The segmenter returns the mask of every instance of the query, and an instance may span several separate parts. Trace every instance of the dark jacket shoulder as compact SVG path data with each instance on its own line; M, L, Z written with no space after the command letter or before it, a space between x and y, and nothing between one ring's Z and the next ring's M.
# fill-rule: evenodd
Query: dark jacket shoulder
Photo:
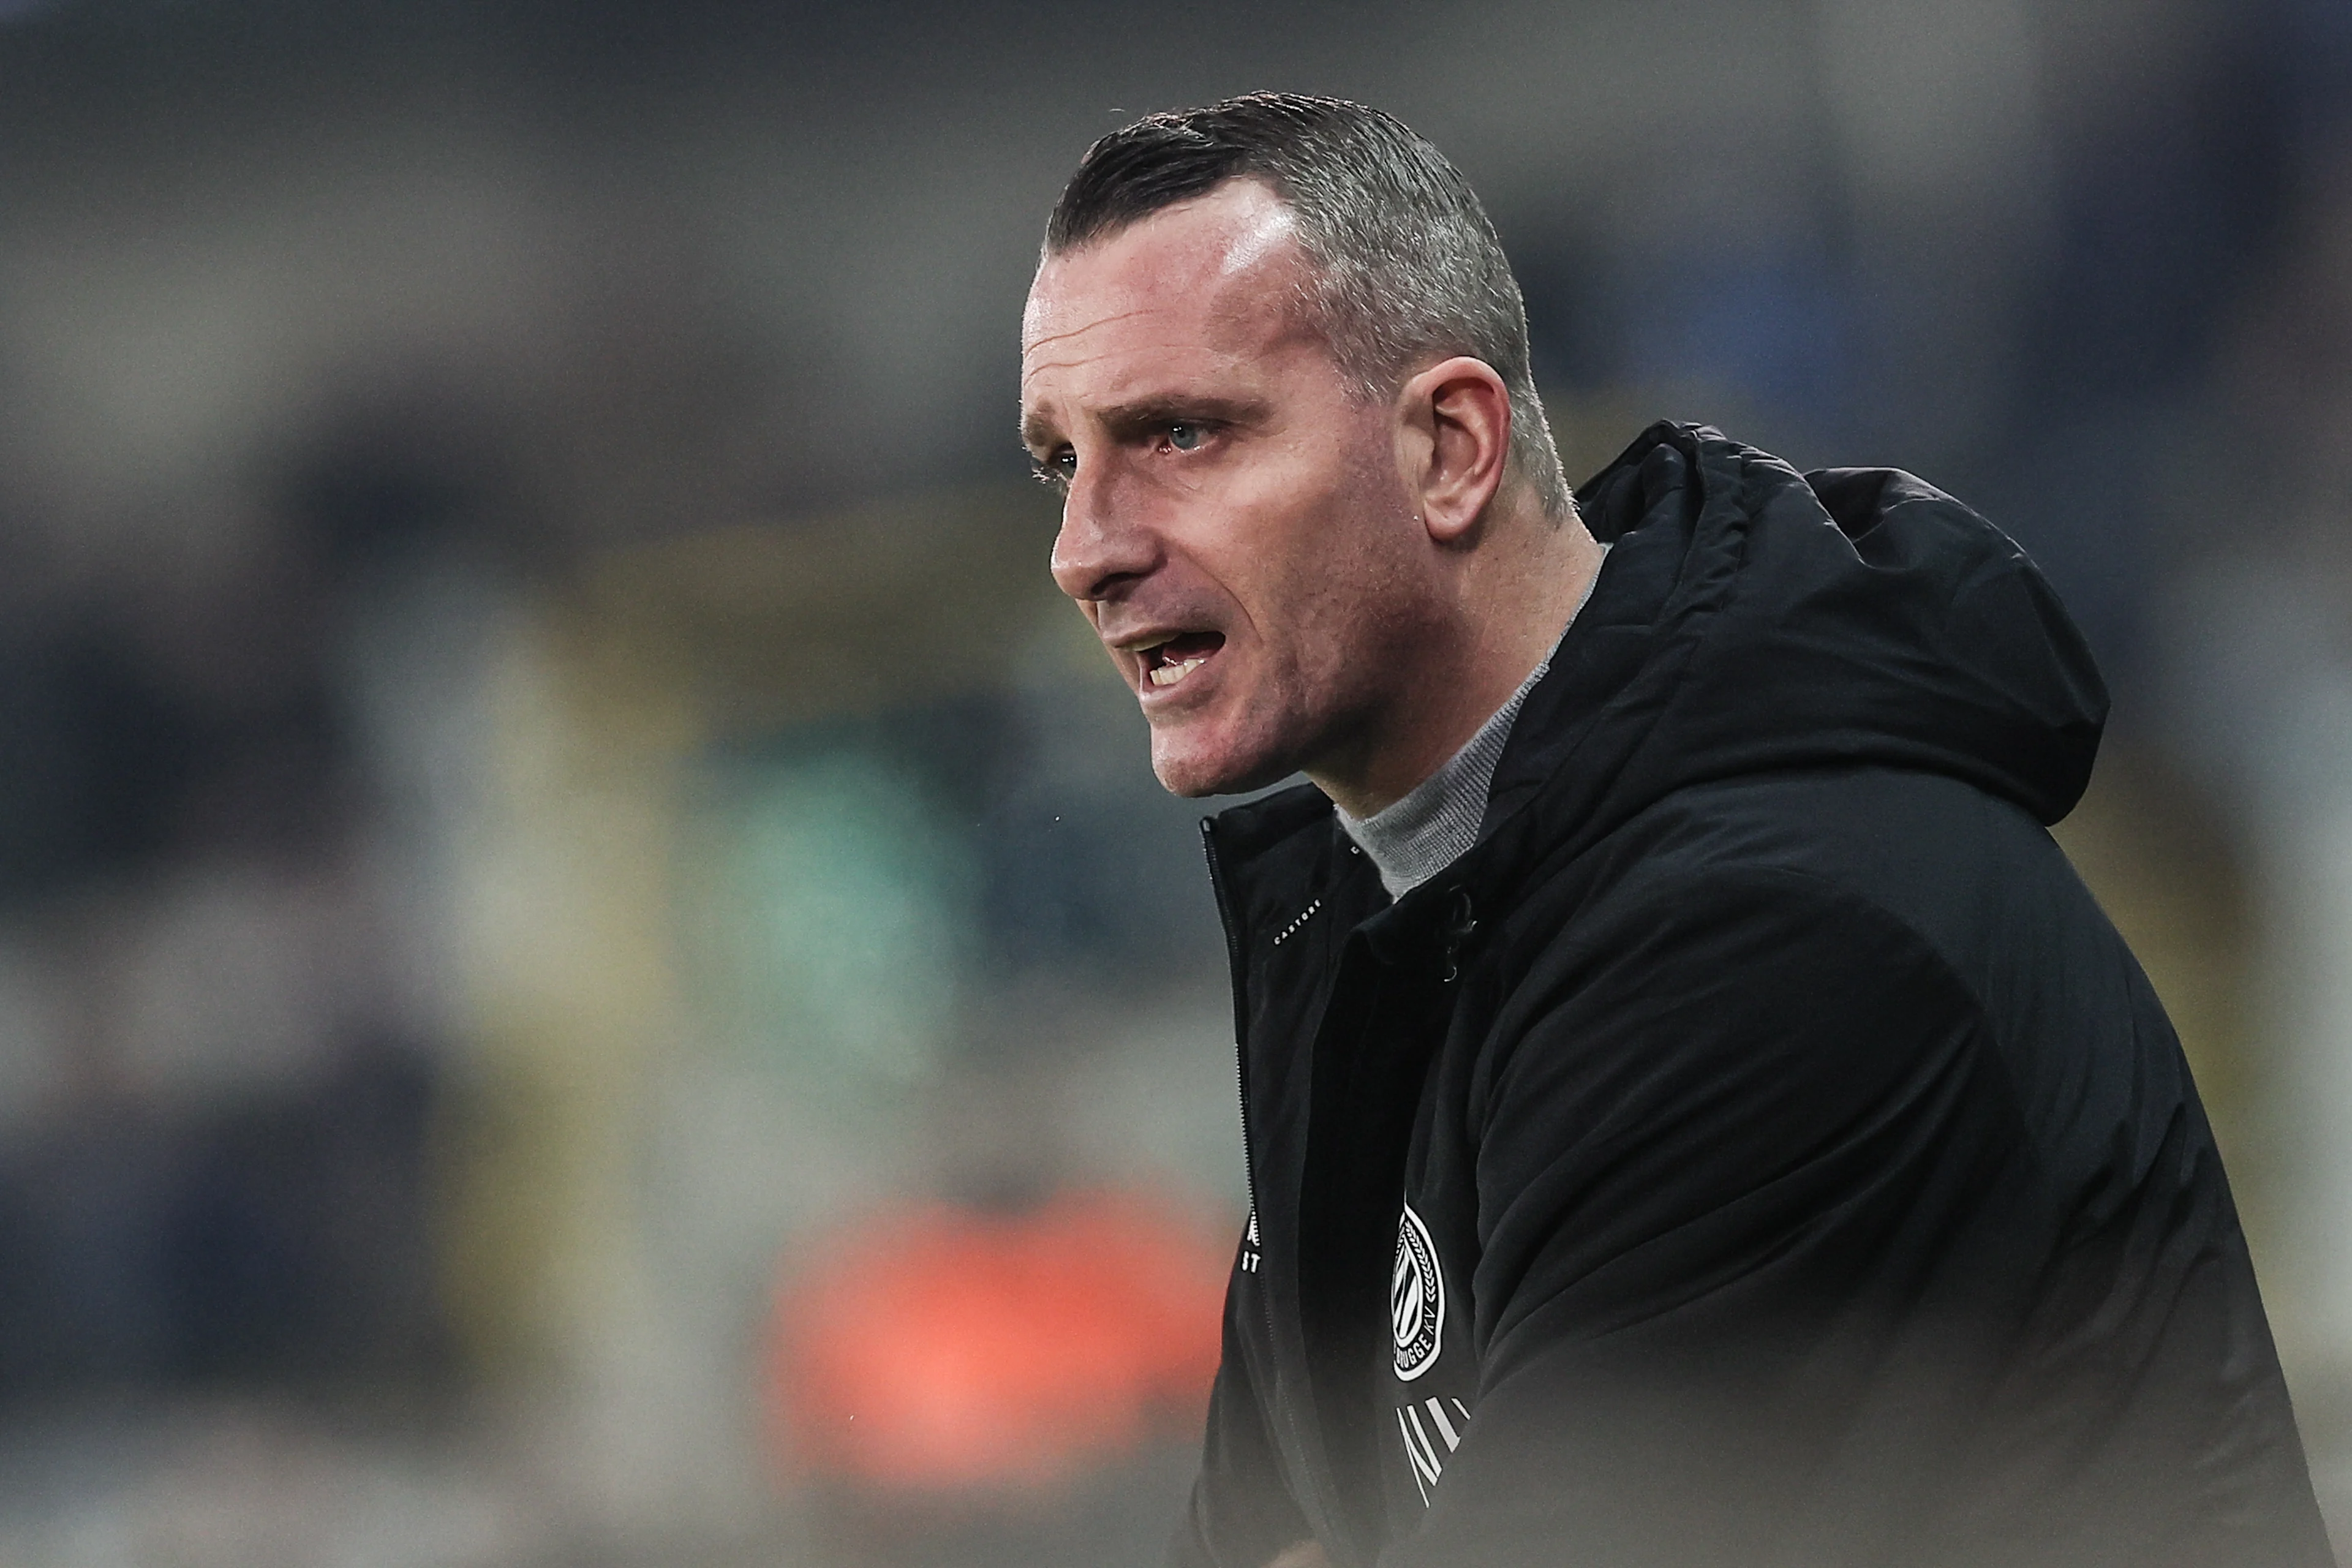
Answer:
M1608 562L1507 744L1478 846L1432 881L1391 904L1311 790L1279 795L1216 818L1208 839L1233 952L1255 1250L1235 1274L1211 1444L1178 1561L1260 1568L1271 1538L1312 1533L1338 1563L1853 1563L2321 1564L2327 1552L2231 1197L2177 1043L2145 978L2042 828L2072 808L2094 760L2106 699L2083 642L2023 552L1968 509L1906 474L1794 469L1705 429L1659 426L1578 494Z

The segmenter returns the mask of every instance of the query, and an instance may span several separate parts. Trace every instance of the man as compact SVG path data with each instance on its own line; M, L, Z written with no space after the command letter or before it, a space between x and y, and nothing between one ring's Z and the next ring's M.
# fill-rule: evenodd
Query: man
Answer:
M1706 429L1659 425L1571 499L1535 396L1518 290L1475 196L1428 143L1377 111L1322 99L1261 94L1129 125L1090 150L1054 213L1024 322L1024 438L1066 501L1052 565L1139 699L1161 782L1189 796L1309 780L1203 825L1233 961L1252 1215L1235 1262L1202 1469L1173 1554L1179 1564L2324 1564L2329 1554L2231 1197L2177 1043L2147 984L2047 836L2088 778L2105 697L2079 635L2016 546L1956 502L1903 473L1794 470Z

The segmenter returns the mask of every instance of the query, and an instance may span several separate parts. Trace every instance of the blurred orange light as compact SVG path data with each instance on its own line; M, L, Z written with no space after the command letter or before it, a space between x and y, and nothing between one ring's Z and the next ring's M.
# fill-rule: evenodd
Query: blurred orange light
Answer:
M864 1223L846 1242L790 1261L778 1296L770 1347L770 1405L794 1460L817 1472L885 1491L949 1493L1045 1487L1125 1455L1168 1418L1197 1419L1219 1359L1222 1296L1231 1255L1185 1219L1133 1194L1078 1193L1015 1217L984 1215L937 1205Z

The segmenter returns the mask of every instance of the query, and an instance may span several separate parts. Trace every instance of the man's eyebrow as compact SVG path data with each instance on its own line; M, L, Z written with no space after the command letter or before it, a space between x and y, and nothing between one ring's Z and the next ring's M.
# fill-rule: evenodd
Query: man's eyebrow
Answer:
M1024 416L1020 423L1020 437L1024 447L1034 453L1046 447L1058 438L1056 430L1038 416L1033 414Z
M1158 395L1105 408L1097 417L1113 436L1123 438L1149 433L1173 423L1212 423L1244 426L1262 422L1270 415L1271 405L1263 400L1204 395Z
M1263 422L1271 413L1271 405L1264 400L1205 395L1161 395L1108 406L1095 417L1116 439L1130 439L1176 423L1207 423L1244 426ZM1034 454L1065 440L1055 426L1036 414L1023 417L1020 433L1024 445Z

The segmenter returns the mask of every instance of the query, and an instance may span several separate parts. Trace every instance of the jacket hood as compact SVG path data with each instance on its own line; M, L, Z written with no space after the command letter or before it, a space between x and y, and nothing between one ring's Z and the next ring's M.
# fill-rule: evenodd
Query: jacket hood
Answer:
M2014 542L1954 499L1899 469L1841 468L1801 475L1780 459L1699 426L1657 423L1576 493L1587 527L1612 546L1590 597L1521 710L1494 777L1481 845L1374 923L1399 937L1432 923L1451 890L1476 885L1482 908L1536 867L1578 854L1675 790L1746 775L1867 764L1947 774L2016 804L2047 826L2070 812L2088 782L2107 710L2107 693L2085 642L2040 572ZM1217 830L1242 860L1328 814L1321 792L1304 786L1221 815Z
M1948 774L2012 801L2049 825L2071 811L2088 781L2107 710L2106 691L2085 643L2042 575L2016 543L1965 506L1912 476L1894 469L1823 469L1801 476L1780 460L1701 426L1657 424L1577 493L1588 527L1612 546L1592 595L1523 710L1496 777L1488 824L1531 808L1550 847L1580 847L1669 793L1693 784L1748 774L1867 763Z

